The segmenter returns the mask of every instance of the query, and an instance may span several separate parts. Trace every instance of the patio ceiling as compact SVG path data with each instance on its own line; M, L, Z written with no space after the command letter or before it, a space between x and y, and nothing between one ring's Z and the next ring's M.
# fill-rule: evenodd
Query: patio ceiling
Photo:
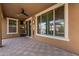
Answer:
M24 9L27 14L28 12L29 17L37 13L44 10L49 7L55 4L53 3L23 3L19 4L21 3L15 3L17 4L11 3L12 4L5 3L7 4L2 4L3 14L5 17L12 17L21 19L28 18L28 17L22 16L17 16L17 12L18 14L21 8L23 8Z

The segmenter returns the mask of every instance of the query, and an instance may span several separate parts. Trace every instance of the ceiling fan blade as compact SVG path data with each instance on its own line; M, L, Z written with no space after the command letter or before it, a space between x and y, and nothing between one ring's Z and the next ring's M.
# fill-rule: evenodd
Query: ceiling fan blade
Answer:
M20 10L20 13L17 13L17 16L21 16L24 15L28 17L29 16L26 12L25 14L25 11L22 7Z
M26 16L30 16L28 14L24 13L22 13Z
M24 10L25 9L21 8L21 14L26 15L24 16L28 16L28 14L24 12Z

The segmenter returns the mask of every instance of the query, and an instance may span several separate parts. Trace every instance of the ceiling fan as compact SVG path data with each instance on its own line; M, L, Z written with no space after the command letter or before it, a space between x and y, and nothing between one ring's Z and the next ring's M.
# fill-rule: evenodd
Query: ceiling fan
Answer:
M25 15L27 18L29 16L25 11L23 8L21 8L19 14L18 12L18 16L22 15L20 16Z

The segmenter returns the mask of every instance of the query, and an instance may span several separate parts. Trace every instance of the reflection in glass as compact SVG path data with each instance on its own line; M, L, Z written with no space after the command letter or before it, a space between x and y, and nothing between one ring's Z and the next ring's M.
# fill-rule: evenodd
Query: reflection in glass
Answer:
M14 20L9 20L9 32L16 32L16 21Z
M48 24L47 22L48 28L47 27L48 30L48 35L53 35L54 28L53 23L53 11L51 11L53 10L49 11L47 15L48 16L47 20L48 18Z
M46 36L47 32L47 13L46 13L42 15L41 26L41 34L45 34Z
M43 16L38 16L38 18L37 23L38 21L37 26L38 27L37 30L38 34L46 34L47 33L47 29L46 24L47 26L47 22L46 18L47 20L46 16L47 18L46 14L41 15Z
M61 7L56 9L55 12L55 36L62 36L63 38L64 34L64 26L65 28L64 23L64 6Z
M41 22L40 16L38 16L37 19L37 33L40 34L41 34L41 24L40 26Z
M55 9L47 12L48 13L45 13L37 17L37 30L38 34L49 35L53 36L57 36L64 37L65 32L64 34L65 27L64 14L64 6L62 6L60 7Z

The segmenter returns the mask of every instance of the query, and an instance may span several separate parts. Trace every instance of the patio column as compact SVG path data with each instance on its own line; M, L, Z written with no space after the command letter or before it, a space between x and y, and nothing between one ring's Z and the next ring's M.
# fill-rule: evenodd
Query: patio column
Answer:
M0 6L0 47L2 47L2 21L3 17L1 9L1 3Z

